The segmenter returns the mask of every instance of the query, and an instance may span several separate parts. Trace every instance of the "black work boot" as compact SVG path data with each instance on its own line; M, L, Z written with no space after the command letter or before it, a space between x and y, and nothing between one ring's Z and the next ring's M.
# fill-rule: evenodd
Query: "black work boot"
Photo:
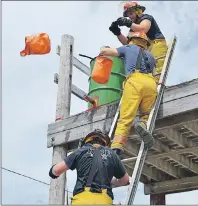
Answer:
M154 139L151 133L146 129L146 125L143 123L139 122L135 124L134 127L135 131L137 132L144 142L145 146L148 147L149 150L153 145L154 143Z

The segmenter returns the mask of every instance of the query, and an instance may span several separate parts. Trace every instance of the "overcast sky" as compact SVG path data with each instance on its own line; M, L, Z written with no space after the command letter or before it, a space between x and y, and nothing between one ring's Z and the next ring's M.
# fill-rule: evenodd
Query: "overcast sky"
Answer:
M121 46L116 38L108 29L112 21L114 21L122 15L118 10L119 2L88 2L42 2L38 1L30 2L7 2L3 1L3 38L2 42L3 46L2 56L3 62L3 129L3 167L31 176L35 178L49 183L48 171L51 165L52 149L47 149L47 125L54 122L56 106L57 85L53 83L54 73L57 73L59 68L59 58L56 54L56 47L60 42L62 34L71 34L74 38L74 56L89 66L89 60L78 56L79 53L85 54L94 57L98 54L100 47L104 45L108 45L114 47ZM193 79L198 77L197 59L198 55L198 2L177 1L173 2L148 2L142 2L147 8L146 12L154 16L159 24L162 31L168 40L175 34L178 38L178 41L171 66L167 83L169 85L175 84ZM48 196L49 186L35 182L5 171L3 171L3 204L25 204L48 203ZM47 55L20 57L20 52L25 46L24 41L26 35L36 34L34 33L45 32L49 34L51 40L52 48L51 53ZM167 204L196 204L198 192L193 192L183 193L166 196ZM73 78L73 83L85 91L88 92L88 78L74 67ZM83 102L72 95L71 114L79 113L87 109L87 103ZM145 196L142 185L140 183L135 201L136 204L149 204L149 196ZM68 172L68 188L71 192L75 183L76 172ZM125 193L127 189L115 189L115 202L122 201ZM127 29L122 30L126 33Z

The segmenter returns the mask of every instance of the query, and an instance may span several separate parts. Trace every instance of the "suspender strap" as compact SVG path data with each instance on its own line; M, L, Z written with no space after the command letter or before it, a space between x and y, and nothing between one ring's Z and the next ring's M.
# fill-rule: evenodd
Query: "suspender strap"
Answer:
M142 48L141 47L142 54L145 64L145 65L149 70L150 68L150 66L148 62L148 58Z
M135 65L136 69L139 69L141 65L142 57L142 50L140 48L138 56L136 63L136 67Z
M88 180L87 179L86 187L91 187L92 185L92 183L97 173L99 172L101 186L104 186L105 184L105 180L107 173L105 175L106 170L104 170L103 159L102 161L101 153L99 147L97 148L95 148L93 156L92 165L89 173ZM101 187L99 191L96 192L102 192L102 191Z
M142 48L141 47L139 53L136 64L136 69L139 69L141 65L142 57L145 63L146 68L149 69L150 69L150 66L148 62L148 59L144 52Z

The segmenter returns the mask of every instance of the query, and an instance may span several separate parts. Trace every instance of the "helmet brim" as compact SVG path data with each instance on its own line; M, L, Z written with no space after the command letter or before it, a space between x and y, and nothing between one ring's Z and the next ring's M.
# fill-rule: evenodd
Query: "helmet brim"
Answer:
M139 6L142 10L143 13L146 9L147 8L143 6Z
M109 146L110 144L110 139L108 135L103 133L103 132L94 131L90 133L82 140L81 145L84 145L87 139L91 137L95 137L93 136L100 138L105 141L106 146Z
M140 39L146 42L148 47L152 45L151 44L149 41L139 37L131 37L131 39Z
M142 10L142 14L146 9L146 7L138 5L137 8L141 8ZM123 12L123 17L127 17L127 15L128 9Z

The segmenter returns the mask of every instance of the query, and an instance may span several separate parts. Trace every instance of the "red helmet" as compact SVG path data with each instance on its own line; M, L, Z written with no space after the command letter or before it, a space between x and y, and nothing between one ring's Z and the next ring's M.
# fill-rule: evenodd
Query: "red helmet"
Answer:
M142 10L142 13L147 9L143 6L138 5L137 2L127 2L126 4L125 2L123 9L124 9L123 16L126 17L127 17L127 13L129 10L133 10L136 11L137 15L139 12L137 12L139 8L140 9Z

